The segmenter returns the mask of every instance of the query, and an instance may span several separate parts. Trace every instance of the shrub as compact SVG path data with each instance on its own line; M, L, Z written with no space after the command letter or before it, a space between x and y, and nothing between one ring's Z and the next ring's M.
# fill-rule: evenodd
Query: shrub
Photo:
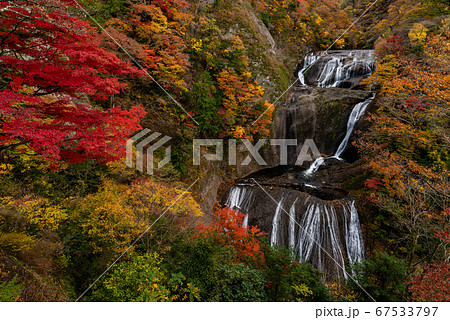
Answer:
M28 235L24 233L18 233L15 232L11 233L0 233L0 247L6 252L12 254L29 251L32 246L34 242L33 237Z
M265 259L264 272L267 279L266 291L271 301L327 301L331 300L331 296L321 279L321 272L308 263L299 263L295 261L290 251L283 247L272 248L268 243L264 243L263 248Z
M190 229L190 225L195 218L202 214L199 206L189 193L184 194L184 190L150 179L140 179L133 182L132 186L119 185L111 181L106 181L101 191L72 203L70 219L64 229L66 247L72 259L74 275L78 280L77 284L85 288L87 279L93 278L104 270L110 262L126 250L135 239L163 213L166 212L159 220L140 240L136 245L137 250L147 252L166 249L176 237ZM182 195L180 199L174 203Z
M183 301L187 300L194 301L197 297L198 289L189 283L185 283L185 277L181 274L174 274L167 276L160 266L162 260L157 253L147 253L143 255L136 255L129 260L117 264L113 266L109 274L103 279L101 283L93 288L90 299L94 301Z
M230 209L229 206L221 209L217 207L216 212L213 216L213 223L207 226L201 225L198 228L199 232L197 236L202 237L210 241L219 243L222 246L229 246L233 247L237 255L236 263L243 262L256 266L260 266L264 260L264 254L261 248L260 240L258 239L262 234L257 226L248 226L247 228L242 225L244 214Z
M413 276L409 282L409 290L412 296L412 301L427 302L443 302L450 301L450 283L449 279L450 271L450 262L442 262L440 263L435 263L431 265L426 265L423 272Z
M229 246L223 246L216 241L211 241L205 238L182 238L176 245L172 247L168 261L169 265L167 266L170 271L175 273L180 272L186 276L194 285L200 289L200 301L219 301L219 296L217 295L219 283L219 270L221 266L231 266L236 258L235 250Z
M371 301L370 297L361 289L361 287L377 301L403 301L407 295L407 288L404 283L407 281L407 265L402 261L385 253L375 252L373 257L362 262L351 266L351 273L356 282L350 279L348 283L350 288L358 294L358 301Z
M201 301L267 301L267 296L264 289L266 281L262 270L250 266L243 263L236 263L237 259L237 255L235 249L230 245L223 245L212 238L199 237L195 237L190 239L184 239L172 248L171 257L168 259L170 268L172 272L180 272L185 275L194 285L200 289L200 297Z
M0 283L0 302L11 302L18 301L20 295L25 285L21 283L17 283L17 276L15 276L12 280L3 282L4 283Z
M218 273L217 296L219 301L233 302L231 301L240 302L258 302L267 301L267 296L265 292L265 278L263 272L259 269L253 269L241 263L242 264L223 265L218 267Z

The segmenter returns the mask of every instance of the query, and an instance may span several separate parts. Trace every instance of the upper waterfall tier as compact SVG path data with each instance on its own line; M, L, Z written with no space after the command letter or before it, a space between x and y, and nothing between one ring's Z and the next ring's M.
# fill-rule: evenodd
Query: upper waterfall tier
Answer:
M354 88L365 78L371 75L374 69L374 54L373 50L343 50L339 51L317 52L308 54L305 58L302 66L298 73L300 83L304 86L350 88Z

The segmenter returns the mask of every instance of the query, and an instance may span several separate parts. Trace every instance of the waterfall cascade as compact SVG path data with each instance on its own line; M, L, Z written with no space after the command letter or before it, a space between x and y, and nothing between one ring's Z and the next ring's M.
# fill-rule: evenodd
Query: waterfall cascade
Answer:
M348 120L346 133L344 138L341 142L339 146L334 155L328 158L329 159L336 159L341 160L340 156L341 156L347 147L348 146L348 142L355 126L365 112L368 106L372 101L375 97L375 95L371 95L369 98L364 101L357 104L353 109ZM321 157L314 161L311 165L308 170L305 171L305 175L309 176L315 173L324 162L327 158Z
M373 51L369 50L345 50L343 51L329 51L325 53L319 52L309 54L305 57L302 69L298 73L300 83L304 86L310 84L314 86L327 88L331 87L340 88L350 88L356 85L362 79L372 74L374 67L374 60Z
M244 218L242 223L245 228L248 224L248 211L252 204L253 196L253 190L237 187L231 187L230 194L225 204L225 205L229 207L233 210L237 210L245 214Z
M222 203L245 214L244 224L256 225L270 237L270 244L284 246L290 248L299 262L310 262L323 272L325 281L346 278L347 274L344 270L346 263L360 262L365 256L363 235L355 202L346 191L335 187L335 181L325 181L333 175L319 175L323 170L318 171L319 167L328 159L337 159L337 165L344 164L342 157L347 148L353 130L374 98L374 94L368 94L356 89L360 81L371 74L374 68L373 51L363 50L354 51L333 51L326 54L318 53L309 54L304 60L303 65L298 74L301 85L288 100L288 105L283 111L285 116L277 118L279 131L275 130L275 138L298 138L299 123L308 124L315 117L308 117L303 108L308 108L307 102L321 94L326 94L329 89L334 96L346 95L349 101L355 101L351 110L342 120L342 134L335 138L337 143L332 156L317 158L308 168L291 166L264 169L242 178L236 180L227 196L223 195ZM317 87L324 88L311 98L311 94ZM332 98L331 101L339 101L338 98ZM339 112L339 105L333 105ZM316 133L319 129L310 130ZM295 109L291 110L293 104Z

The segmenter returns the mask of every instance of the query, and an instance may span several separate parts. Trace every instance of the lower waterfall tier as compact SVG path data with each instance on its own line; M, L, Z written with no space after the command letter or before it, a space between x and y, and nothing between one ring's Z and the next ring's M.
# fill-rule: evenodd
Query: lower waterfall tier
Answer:
M333 200L323 200L305 192L274 186L262 186L255 181L254 185L236 185L231 188L229 195L224 204L235 210L238 210L246 214L245 224L256 225L268 236L271 244L290 248L299 262L309 262L323 272L324 281L332 281L347 278L344 268L349 263L361 261L365 256L362 232L357 211L353 200L347 196Z

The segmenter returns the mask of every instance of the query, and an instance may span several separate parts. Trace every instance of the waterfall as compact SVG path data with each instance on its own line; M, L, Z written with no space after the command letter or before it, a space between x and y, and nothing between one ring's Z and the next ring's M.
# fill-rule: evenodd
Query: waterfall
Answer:
M243 219L242 226L245 228L247 228L248 224L248 214L246 214Z
M278 232L280 224L281 216L281 212L283 209L283 202L284 198L283 196L279 202L278 202L272 224L272 231L271 235L270 244L271 246L275 245L279 245L279 236Z
M365 256L362 232L357 211L353 200L346 200L340 207L330 203L320 202L311 199L307 207L298 224L298 233L295 232L296 219L296 211L295 207L298 199L295 199L289 211L288 245L294 250L294 254L299 262L310 262L320 270L329 275L333 275L337 278L347 278L347 274L343 269L345 265L345 255L350 263L361 262ZM280 226L283 220L283 208L286 198L283 196L277 204L274 216L272 222L272 229L270 240L271 245L280 245L280 240L285 233L281 230ZM342 208L338 213L336 208Z
M319 268L322 266L320 257L321 255L321 249L320 251L322 237L316 237L320 232L320 211L319 206L314 204L310 204L301 219L300 224L298 235L297 245L295 253L301 262L309 261L314 247L317 246L319 250L315 250L316 254L318 255L319 259L317 259Z
M344 50L342 51L335 51L311 53L305 57L302 69L298 73L298 77L300 82L303 86L307 86L307 82L305 72L316 74L311 81L318 87L330 88L328 87L342 88L351 86L356 78L364 78L372 74L374 67L374 56L372 50L356 50L352 51Z
M350 263L361 262L365 258L364 245L361 227L357 211L355 206L355 202L351 200L350 205L350 213L349 222L346 221L346 235L345 237L346 241L346 245L347 255ZM348 212L344 205L343 208L346 213L343 217L348 217Z
M341 142L337 150L333 156L327 158L323 157L320 157L315 160L305 172L305 176L310 176L315 173L316 173L320 166L324 163L326 159L337 159L342 160L340 157L347 147L349 139L357 122L358 122L365 112L368 106L372 101L375 97L375 95L371 95L369 98L362 102L357 104L353 109L348 120L347 125L346 135Z
M307 176L310 176L318 170L320 166L324 163L326 158L324 157L320 157L316 159L305 172L306 177ZM329 157L332 158L334 157Z
M345 150L348 144L349 139L357 122L358 122L364 113L368 106L372 101L375 97L375 95L371 95L369 98L362 102L357 104L353 109L351 114L350 115L347 125L346 135L345 136L334 155L334 157L339 158Z
M243 219L242 225L246 228L248 224L248 211L252 204L253 200L253 190L237 186L233 186L230 191L228 198L224 205L229 207L233 210L237 210L245 215Z
M304 64L303 68L298 72L298 76L300 81L303 86L306 86L305 80L304 73L310 66L320 58L320 56L312 54L309 54L305 57Z
M296 198L289 211L289 247L291 248L295 248L295 225L296 221L295 220L296 216L295 205L298 199L299 198Z
M325 261L330 260L334 270L328 272L333 273L339 277L343 276L346 277L346 274L341 270L344 265L344 256L342 252L341 238L339 230L339 225L336 212L333 206L322 204L310 204L307 209L300 222L296 249L295 254L300 262L311 261L319 269L324 271L327 265L331 265Z
M365 251L362 230L355 202L346 191L335 186L342 185L343 168L338 161L332 164L339 167L336 174L331 170L319 179L314 179L314 174L327 159L335 159L340 160L348 145L355 127L376 95L372 94L367 98L367 93L359 89L359 83L374 71L374 61L373 50L357 50L353 51L329 51L325 53L311 53L306 56L298 73L299 82L307 89L297 87L288 98L286 104L276 116L279 122L274 131L274 137L286 139L298 139L313 136L332 136L328 133L316 132L316 124L323 123L317 120L322 105L315 100L323 98L328 102L343 101L342 109L348 110L348 101L358 101L365 100L354 105L348 119L337 110L339 125L333 128L333 134L346 123L346 133L340 141L325 141L327 153L335 153L329 157L318 157L306 171L300 166L281 166L263 169L236 180L235 185L231 187L226 199L222 194L222 203L245 214L242 226L247 226L251 215L251 224L257 225L264 233L269 234L270 246L283 246L291 249L296 260L300 262L308 262L322 271L324 281L346 280L345 264L359 262L365 258ZM331 88L333 89L317 89L313 87ZM353 100L343 100L347 96ZM333 147L339 143L335 152ZM257 187L253 181L259 181ZM292 154L293 160L298 155ZM313 128L307 127L311 123Z

